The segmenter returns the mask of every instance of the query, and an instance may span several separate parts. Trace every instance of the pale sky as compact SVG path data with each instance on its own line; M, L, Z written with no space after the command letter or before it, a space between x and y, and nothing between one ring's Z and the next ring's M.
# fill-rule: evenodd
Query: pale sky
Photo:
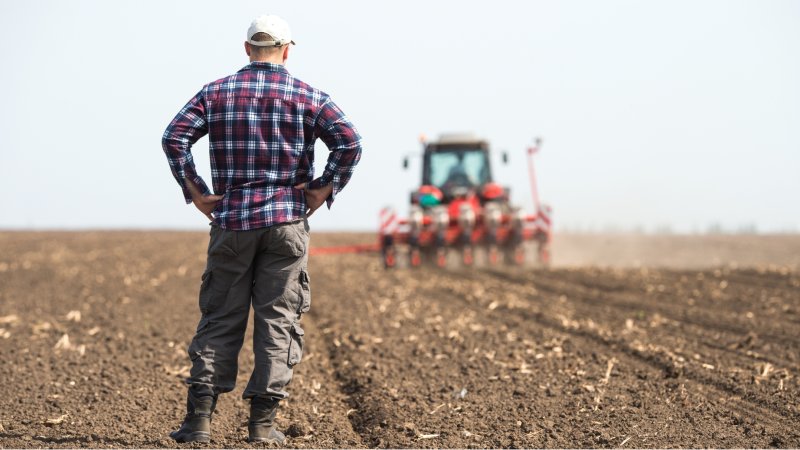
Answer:
M381 207L389 204L405 214L409 193L419 182L419 160L413 160L409 171L401 170L402 157L419 152L418 136L470 130L489 140L496 151L495 179L512 188L513 201L531 209L524 149L539 135L545 142L536 161L542 199L553 207L557 228L643 227L648 230L667 225L677 231L704 230L714 222L730 229L752 224L765 232L800 228L800 1L751 0L689 1L418 1L384 2L122 1L0 1L0 82L6 89L0 109L0 189L5 195L0 215L0 229L151 228L206 229L208 220L184 202L159 143L170 118L206 83L235 72L247 63L242 44L251 19L263 13L279 14L290 23L296 43L286 67L293 75L332 95L364 137L364 155L352 180L329 211L320 210L310 221L315 230L371 230ZM198 169L210 184L206 138L193 148ZM508 167L498 164L501 149L512 156ZM317 169L320 174L327 152L317 151Z

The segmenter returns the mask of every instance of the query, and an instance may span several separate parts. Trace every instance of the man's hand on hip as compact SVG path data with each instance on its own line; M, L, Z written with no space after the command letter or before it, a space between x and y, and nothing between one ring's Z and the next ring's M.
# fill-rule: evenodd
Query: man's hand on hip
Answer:
M311 216L326 200L331 195L333 188L333 183L329 184L316 189L307 189L305 183L295 185L296 189L304 190L305 194L306 202L308 209L307 216Z
M186 183L192 197L192 201L195 207L206 216L212 223L214 219L211 214L215 208L217 203L224 197L220 195L204 195L196 185L190 180L186 179Z

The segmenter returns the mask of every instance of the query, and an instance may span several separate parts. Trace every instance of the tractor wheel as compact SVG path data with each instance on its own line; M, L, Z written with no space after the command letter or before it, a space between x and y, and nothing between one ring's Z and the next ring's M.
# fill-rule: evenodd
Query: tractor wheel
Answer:
M384 265L386 269L390 269L396 267L396 251L393 245L389 247L385 247L382 252Z
M488 259L489 265L494 266L498 264L500 257L498 249L496 245L491 245L488 250Z
M473 250L471 246L466 246L463 250L463 256L462 261L465 266L472 266L474 262L474 257Z
M437 249L436 254L436 265L441 268L442 268L446 267L447 261L447 252L445 248L442 247Z
M422 260L420 250L419 248L414 248L410 250L409 256L410 260L409 262L411 267L419 267L421 264Z
M538 259L540 264L546 267L550 265L551 256L550 253L550 248L549 243L545 242L540 242L538 246Z
M526 257L525 250L525 246L521 244L516 246L513 250L513 263L520 266L525 264Z
M527 249L525 237L520 225L519 227L514 227L511 235L507 241L505 249L506 263L509 265L521 266L525 264L527 258L526 251Z

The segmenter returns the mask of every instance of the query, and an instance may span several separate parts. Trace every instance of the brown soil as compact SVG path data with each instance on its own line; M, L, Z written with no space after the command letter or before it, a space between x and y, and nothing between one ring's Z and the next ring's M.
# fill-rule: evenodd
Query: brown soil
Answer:
M571 237L556 240L554 255L570 246L599 254L597 259L566 256L553 268L512 268L384 270L374 255L316 256L310 263L314 306L304 320L307 340L305 356L288 391L293 395L280 412L278 425L290 435L289 447L798 447L800 415L800 275L797 270L798 237L732 238L718 261L707 257L722 245L712 238L642 238L635 255L599 252L612 238ZM188 358L184 352L199 315L196 298L208 237L201 233L157 232L6 233L0 236L0 447L175 447L167 436L182 420ZM214 421L213 447L245 447L247 405L238 397L253 366L249 338L241 355L240 382L236 392L221 397ZM314 235L316 245L356 241L353 235ZM686 259L683 269L676 255L704 255L708 261Z

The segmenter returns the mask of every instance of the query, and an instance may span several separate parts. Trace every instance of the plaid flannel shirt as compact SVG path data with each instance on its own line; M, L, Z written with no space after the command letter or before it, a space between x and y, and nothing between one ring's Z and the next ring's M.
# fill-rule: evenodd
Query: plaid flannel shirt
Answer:
M244 230L267 227L303 218L307 209L304 192L293 187L299 183L308 183L307 188L317 188L332 184L332 193L327 200L327 208L349 180L361 154L360 136L346 116L326 94L292 77L282 65L263 62L252 62L233 75L208 84L182 108L166 129L162 139L162 146L174 176L181 187L187 204L193 201L185 180L191 180L207 195L212 193L196 171L191 152L192 144L208 133L213 191L224 196L213 212L214 223L225 229ZM314 143L318 137L325 143L330 152L322 175L314 180Z

